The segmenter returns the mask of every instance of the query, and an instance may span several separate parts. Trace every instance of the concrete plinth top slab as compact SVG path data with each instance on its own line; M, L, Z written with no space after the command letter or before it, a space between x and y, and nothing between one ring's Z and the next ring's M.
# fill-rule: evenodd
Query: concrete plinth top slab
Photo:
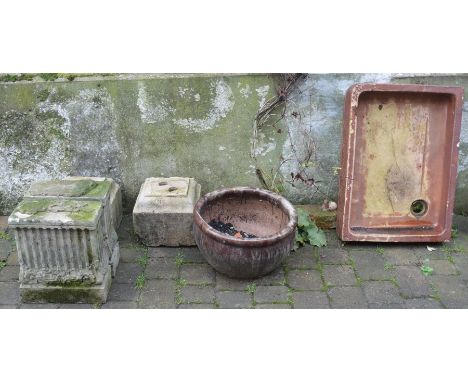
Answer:
M146 187L144 188L145 196L148 197L182 197L187 195L189 188L190 182L190 178L173 177L169 178L149 178L145 180Z
M134 214L143 213L162 213L166 212L179 213L192 213L194 206L200 195L200 187L196 181L192 178L171 177L169 178L147 178L142 186L133 211Z
M32 184L25 197L34 197L38 196L49 197L89 198L96 199L103 199L107 196L112 185L112 181L105 178L98 179L82 178L77 177L61 180L49 180L36 182Z
M22 227L27 226L40 228L59 227L90 228L95 229L102 210L102 205L100 201L87 200L87 201L65 199L61 198L45 198L41 197L35 198L30 197L23 200L16 208L10 216L8 220L9 227Z

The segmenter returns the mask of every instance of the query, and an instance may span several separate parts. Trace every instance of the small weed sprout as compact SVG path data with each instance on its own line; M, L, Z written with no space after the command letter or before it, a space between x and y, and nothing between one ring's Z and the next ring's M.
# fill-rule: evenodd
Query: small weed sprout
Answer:
M390 270L394 270L395 268L395 266L394 265L389 263L385 263L384 266L384 270L388 271Z
M384 254L384 248L380 247L377 247L376 249L376 253L381 256Z
M144 286L146 282L146 279L144 274L141 274L137 276L135 283L135 288L141 290Z
M0 239L7 240L7 241L11 241L13 240L11 236L6 232L2 231L0 231Z
M423 264L420 269L421 269L422 273L426 276L431 276L434 270L429 265L425 264Z
M138 257L137 261L140 266L145 267L147 266L149 259L148 253L146 251L146 253Z
M176 256L175 259L175 263L177 267L183 266L182 265L184 262L184 258L182 254L178 251Z
M4 268L6 265L6 260L0 260L0 270Z
M256 285L255 283L252 283L248 284L246 288L246 292L247 292L251 294L253 294L256 290Z

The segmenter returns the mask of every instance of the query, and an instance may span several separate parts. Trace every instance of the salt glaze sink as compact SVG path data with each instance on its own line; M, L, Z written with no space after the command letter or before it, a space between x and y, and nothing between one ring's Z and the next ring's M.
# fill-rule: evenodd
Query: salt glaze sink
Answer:
M206 260L214 269L232 278L249 279L263 276L271 272L280 265L282 261L290 252L294 244L297 221L297 215L293 206L284 198L279 195L269 191L245 187L237 187L218 190L207 194L198 201L194 208L194 234L195 240L202 254ZM208 224L213 219L233 224L236 229L254 234L257 238L237 238L217 231Z
M356 84L348 90L345 101L343 125L343 139L341 156L340 185L337 219L337 233L343 241L415 242L441 242L450 240L457 169L463 99L463 88L421 85L381 84Z

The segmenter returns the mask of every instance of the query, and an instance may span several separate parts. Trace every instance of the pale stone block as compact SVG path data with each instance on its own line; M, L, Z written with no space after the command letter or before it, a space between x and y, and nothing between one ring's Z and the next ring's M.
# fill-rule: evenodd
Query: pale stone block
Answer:
M76 176L72 177L68 177L62 180L48 180L36 182L31 185L24 198L57 198L57 197L75 200L93 200L100 201L104 208L104 222L105 244L108 248L113 277L114 276L119 262L119 247L117 234L117 230L122 218L122 199L119 185L112 178L96 177L85 177Z
M201 187L193 178L172 177L168 178L147 178L141 187L133 212L133 217L134 231L146 246L189 246L196 245L193 235L193 209L200 196Z
M27 196L17 207L10 216L8 222L10 228L14 230L20 267L20 289L21 297L24 302L63 302L102 303L106 301L111 282L111 265L109 260L113 255L106 239L105 210L103 203L99 200L77 200L70 197L37 197Z

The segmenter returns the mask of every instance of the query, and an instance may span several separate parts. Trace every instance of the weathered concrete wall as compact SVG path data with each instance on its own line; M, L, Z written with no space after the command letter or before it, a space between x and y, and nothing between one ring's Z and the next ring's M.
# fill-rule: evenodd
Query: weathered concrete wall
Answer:
M339 164L343 99L346 89L355 82L388 82L427 83L468 86L468 76L425 76L409 77L385 74L323 74L309 76L298 83L288 102L281 120L281 108L259 132L255 159L250 157L253 134L253 120L258 110L275 93L281 82L280 76L271 75L133 75L80 78L70 82L63 79L52 82L41 81L0 83L0 214L9 214L32 180L75 175L114 177L122 186L126 208L131 209L144 179L153 176L184 176L196 178L202 185L202 193L224 186L244 185L261 186L255 171L258 167L265 175L282 180L281 189L294 202L321 202L325 196L336 198L337 190L336 168ZM464 113L460 151L460 167L456 203L457 212L468 211L468 116ZM302 182L290 182L291 174L299 172L304 164L300 159L312 148L313 156L307 163L306 175L314 180L319 190Z

